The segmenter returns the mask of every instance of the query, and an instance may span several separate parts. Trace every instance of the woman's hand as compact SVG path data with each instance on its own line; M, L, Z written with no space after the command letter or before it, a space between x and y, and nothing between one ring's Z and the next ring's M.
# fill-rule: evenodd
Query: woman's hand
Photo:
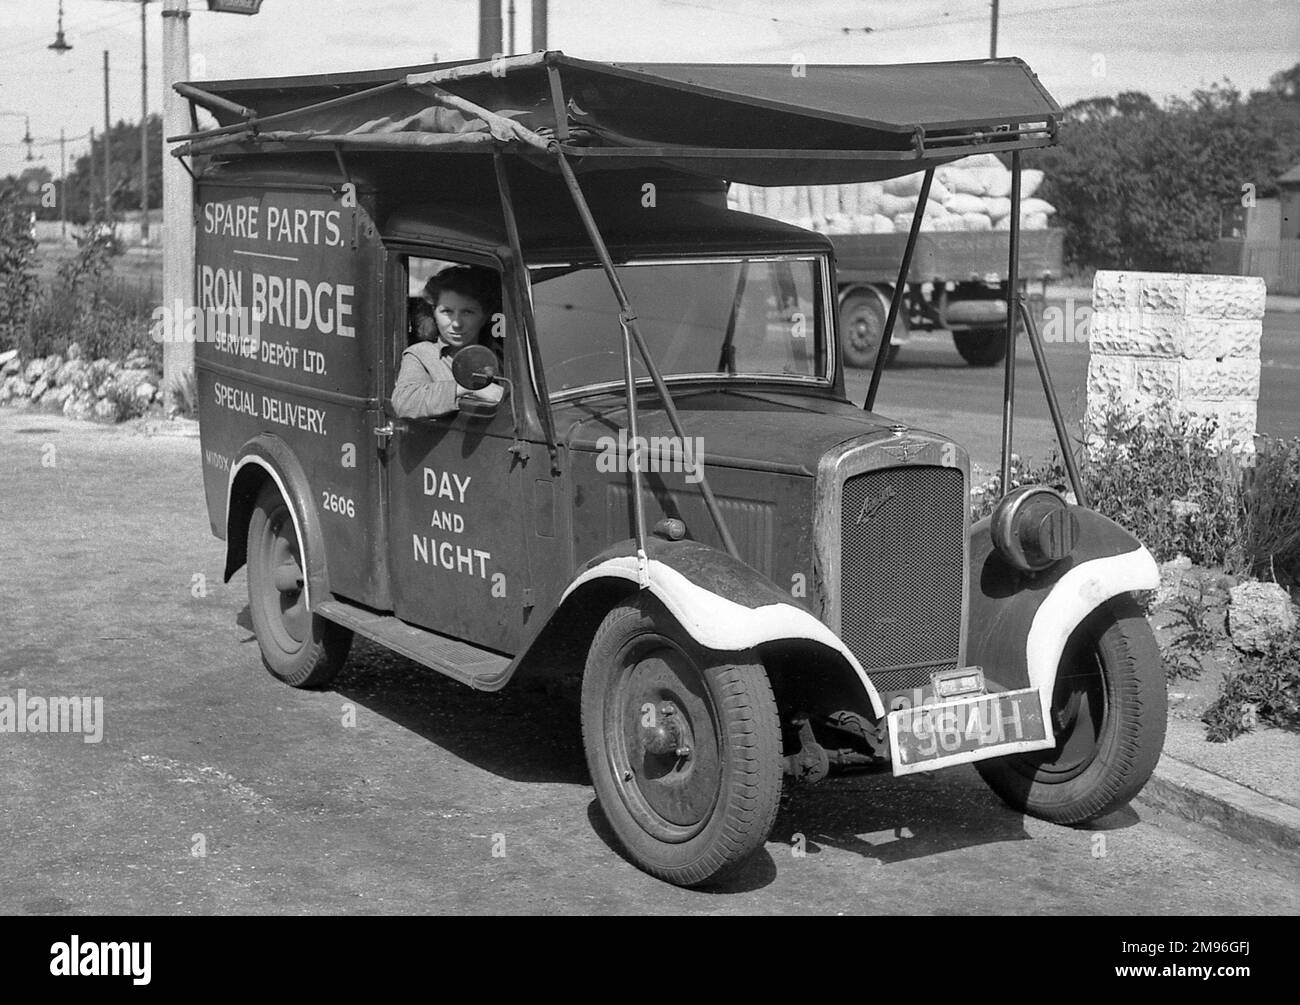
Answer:
M493 404L499 403L504 396L504 387L493 382L478 390L463 389L460 398L469 398Z

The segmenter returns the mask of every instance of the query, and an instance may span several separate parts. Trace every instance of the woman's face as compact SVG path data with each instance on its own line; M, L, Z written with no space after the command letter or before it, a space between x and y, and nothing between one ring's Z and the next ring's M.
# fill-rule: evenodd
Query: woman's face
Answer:
M438 334L442 341L456 350L464 345L476 343L487 318L485 310L476 299L451 291L443 291L439 296L435 312Z

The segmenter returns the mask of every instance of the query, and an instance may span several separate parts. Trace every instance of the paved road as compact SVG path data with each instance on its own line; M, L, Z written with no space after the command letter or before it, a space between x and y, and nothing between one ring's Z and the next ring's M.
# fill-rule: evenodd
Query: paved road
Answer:
M883 376L876 409L924 428L951 435L969 448L974 461L986 470L996 470L999 456L1003 367L985 368L968 367L956 352L948 333L918 333ZM1300 436L1300 313L1269 312L1265 317L1261 349L1262 367L1258 430L1273 436ZM1017 400L1015 450L1028 458L1047 459L1056 443L1030 348L1022 338L1017 356ZM1084 411L1088 348L1086 341L1058 341L1046 343L1048 363L1062 408L1073 431ZM851 370L847 382L850 399L864 401L870 373ZM1078 318L1080 304L1048 299L1043 309L1058 308L1064 318ZM1075 325L1063 325L1061 330L1073 333Z
M635 870L615 852L587 781L573 700L520 685L498 696L475 693L369 646L360 646L335 691L295 692L264 673L248 625L244 577L220 584L221 547L207 532L197 441L147 439L47 416L0 410L0 608L6 642L0 654L0 694L102 696L103 741L85 744L78 736L0 733L0 914L422 912L794 913L1020 913L1295 914L1300 902L1294 864L1144 809L1122 811L1092 833L1055 827L1008 811L965 768L900 782L880 776L850 777L798 792L779 816L771 843L725 891L693 892L667 887Z

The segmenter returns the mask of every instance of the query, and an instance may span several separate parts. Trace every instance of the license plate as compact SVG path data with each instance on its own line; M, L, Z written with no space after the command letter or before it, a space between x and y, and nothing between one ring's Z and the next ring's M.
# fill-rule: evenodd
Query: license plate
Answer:
M1038 689L1032 688L984 695L931 705L896 710L887 716L895 774L902 774L1011 753L1048 747L1054 742L1047 733Z

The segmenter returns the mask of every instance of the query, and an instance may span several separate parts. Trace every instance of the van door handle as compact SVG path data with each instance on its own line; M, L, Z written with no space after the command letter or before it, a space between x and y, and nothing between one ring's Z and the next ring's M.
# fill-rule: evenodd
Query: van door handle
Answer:
M376 437L378 448L382 450L386 448L389 441L396 430L394 423L390 420L385 425L376 427L372 430Z

